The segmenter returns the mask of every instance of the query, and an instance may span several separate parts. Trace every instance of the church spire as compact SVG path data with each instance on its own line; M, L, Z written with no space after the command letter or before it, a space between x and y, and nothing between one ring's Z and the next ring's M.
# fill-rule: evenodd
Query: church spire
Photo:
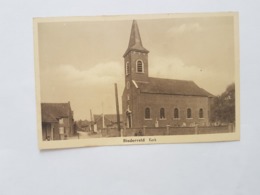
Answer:
M149 51L143 47L141 37L140 35L138 26L136 20L133 20L131 32L130 37L129 44L127 49L124 55L124 58L128 53L130 51L135 51L140 52L149 53Z

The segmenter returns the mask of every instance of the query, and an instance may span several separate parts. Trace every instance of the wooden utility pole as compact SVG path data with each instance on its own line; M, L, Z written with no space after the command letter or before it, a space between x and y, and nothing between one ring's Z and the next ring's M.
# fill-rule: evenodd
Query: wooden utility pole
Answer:
M117 85L115 82L115 92L116 102L116 106L117 120L118 131L120 132L121 128L120 127L120 120L119 107L118 96Z
M102 129L106 128L105 127L104 113L103 105L103 101L102 104Z
M90 108L90 127L89 125L90 129L88 130L92 131L92 120L93 122L92 114L92 110Z
M90 108L90 121L92 122L93 121L92 114L92 110Z

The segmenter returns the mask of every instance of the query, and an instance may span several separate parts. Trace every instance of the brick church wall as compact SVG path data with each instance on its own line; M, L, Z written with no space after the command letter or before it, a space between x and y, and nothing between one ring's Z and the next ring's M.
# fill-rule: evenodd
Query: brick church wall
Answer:
M133 113L133 127L140 127L144 126L151 127L155 127L155 122L157 118L160 127L165 127L166 125L175 126L182 126L185 122L186 126L194 126L196 123L200 126L204 126L208 125L208 119L209 119L208 115L209 97L190 96L172 95L152 94L140 93L140 94L134 107L133 108L134 112ZM151 112L151 119L144 119L145 108L149 107ZM160 119L160 108L165 108L165 119ZM174 118L174 108L179 108L179 118L177 119ZM192 111L192 118L187 118L187 110L189 107ZM203 118L199 118L199 109L203 108Z

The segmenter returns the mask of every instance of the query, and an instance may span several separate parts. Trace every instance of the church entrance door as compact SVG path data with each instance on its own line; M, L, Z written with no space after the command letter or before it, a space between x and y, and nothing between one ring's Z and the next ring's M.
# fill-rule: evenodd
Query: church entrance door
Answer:
M132 117L131 113L127 113L127 128L131 128L132 126Z

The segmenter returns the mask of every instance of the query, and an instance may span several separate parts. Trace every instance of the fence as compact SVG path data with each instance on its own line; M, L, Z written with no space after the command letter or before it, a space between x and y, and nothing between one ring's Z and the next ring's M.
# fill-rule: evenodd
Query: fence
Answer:
M126 137L133 136L146 136L177 135L182 135L203 134L208 134L225 133L229 133L234 132L235 128L234 129L234 124L230 123L229 125L221 126L209 126L201 127L203 126L185 127L173 127L169 126L163 127L152 127L134 128L122 130L122 136ZM101 132L102 137L119 137L121 136L121 132L116 129L102 129Z

